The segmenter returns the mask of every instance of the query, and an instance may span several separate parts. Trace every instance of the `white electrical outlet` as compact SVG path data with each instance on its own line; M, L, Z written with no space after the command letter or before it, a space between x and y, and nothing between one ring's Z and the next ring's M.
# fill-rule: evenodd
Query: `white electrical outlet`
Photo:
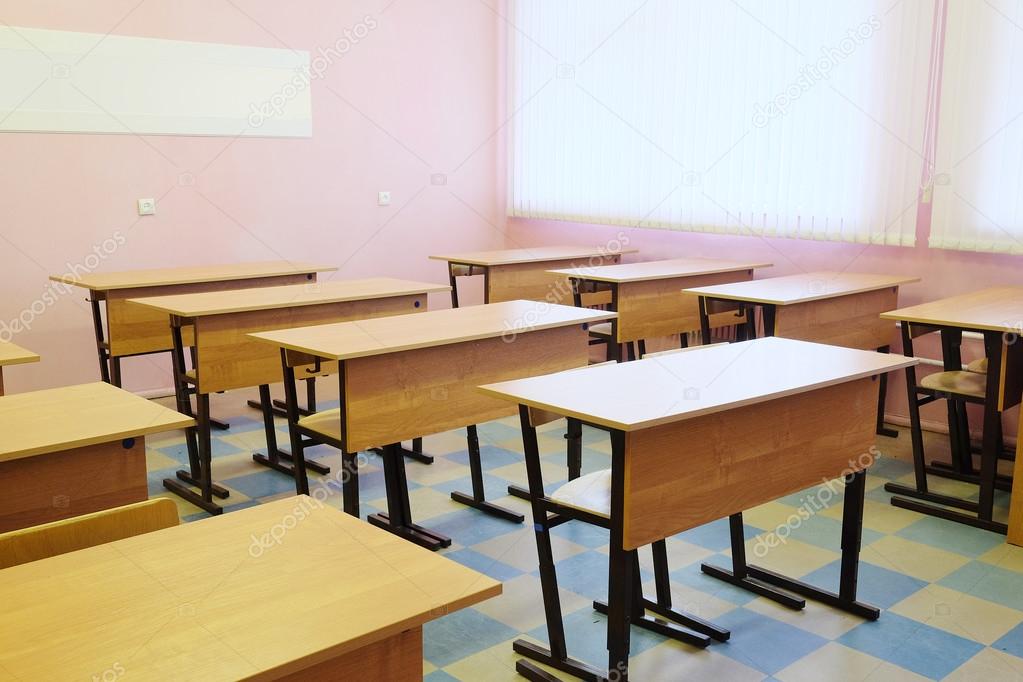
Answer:
M141 199L138 199L138 214L141 216L155 215L156 211L156 203L154 198L145 198Z
M382 191L378 193L378 206L384 207L391 205L391 191Z

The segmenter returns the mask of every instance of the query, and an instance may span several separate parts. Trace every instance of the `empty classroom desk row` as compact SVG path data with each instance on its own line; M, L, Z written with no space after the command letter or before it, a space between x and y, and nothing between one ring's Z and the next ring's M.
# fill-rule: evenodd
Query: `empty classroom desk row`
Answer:
M431 622L501 595L502 586L468 543L485 528L532 530L538 583L532 598L545 627L507 645L520 676L550 681L552 670L582 679L629 679L635 632L713 652L751 634L678 603L670 541L715 522L728 556L699 561L698 573L797 612L813 600L865 623L885 618L884 607L862 596L860 575L869 471L878 461L877 435L898 436L884 424L888 373L901 370L907 376L914 484L886 483L899 508L1023 538L1023 501L1013 497L1008 524L994 518L994 491L1011 487L1015 478L997 471L1004 451L1000 416L1023 395L1018 338L1005 320L1022 317L1023 288L1005 287L899 309L900 288L920 281L915 277L825 271L761 277L772 263L691 257L621 264L629 249L547 247L433 257L448 264L449 285L389 278L316 280L333 267L281 262L95 274L60 281L89 289L101 382L0 396L0 493L0 592L13 615L0 630L0 679L49 679L100 674L131 659L131 675L146 679L421 679ZM749 560L746 514L837 477L845 485L833 543L840 548L837 587ZM572 654L558 572L559 526L570 523L607 530L606 599L593 600L608 654L602 662ZM235 503L229 481L219 481L210 396L255 389L261 414L245 439L250 474L287 484L256 506ZM123 358L169 351L175 410L120 389ZM947 401L952 463L926 461L919 405ZM494 486L491 449L479 430L516 417L516 434L507 438L521 485ZM147 479L146 437L182 430L183 467L153 482ZM913 342L934 331L940 336L945 371L919 378ZM418 494L427 479L442 483L449 508L467 521L434 526L436 498ZM452 462L428 446L450 436L464 443L464 478L444 470ZM964 366L959 350L965 331L983 335L985 361ZM459 305L460 278L483 274L483 305ZM931 490L929 475L976 487L976 501ZM966 404L983 404L984 437L978 448L970 440ZM0 346L0 367L40 359L9 342ZM300 380L327 386L327 400L300 399ZM178 525L181 512L195 509L217 517ZM651 547L652 584L639 556ZM176 497L149 500L155 483ZM274 384L283 384L284 401L271 399ZM899 330L904 354L890 353ZM30 593L55 595L41 607ZM430 310L431 295L446 305Z

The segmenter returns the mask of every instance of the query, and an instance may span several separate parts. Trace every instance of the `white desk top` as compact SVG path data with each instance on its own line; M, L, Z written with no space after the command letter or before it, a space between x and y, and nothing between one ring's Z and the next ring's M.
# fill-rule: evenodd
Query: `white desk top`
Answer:
M638 249L627 249L611 250L605 247L579 246L547 246L525 248L461 253L448 255L431 255L431 259L471 265L490 266L526 263L537 263L553 261L588 258L596 256L610 256L638 252Z
M680 258L676 259L623 264L589 266L552 270L547 272L585 280L618 283L655 280L751 270L773 266L771 263L755 262L739 262L706 258Z
M617 317L615 313L540 302L518 300L508 302L430 311L413 315L394 316L250 334L253 338L292 350L330 359L341 360L457 343L552 328L599 322Z
M147 306L174 315L190 318L221 314L294 307L418 294L450 291L451 286L389 278L369 278L371 279L333 281L275 287L267 287L130 299L129 303Z
M819 271L788 276L685 289L685 293L709 296L714 298L777 305L789 305L868 292L920 281L919 277L825 271Z
M90 680L121 667L125 680L191 680L207 682L280 678L385 639L501 593L499 582L305 496L290 498L10 568L0 571L0 680Z
M1005 286L986 289L904 308L882 314L881 318L970 329L996 331L1023 334L1023 286Z
M131 288L212 282L335 271L336 267L295 261L268 261L258 262L125 271L106 273L88 273L80 277L61 275L50 276L50 280L98 291L105 291Z
M0 398L0 462L103 443L193 426L193 419L156 403L102 382L7 395Z
M624 431L634 431L805 392L915 365L918 361L912 358L773 337L769 337L740 343L714 346L620 364L611 364L484 386L479 389L488 395Z

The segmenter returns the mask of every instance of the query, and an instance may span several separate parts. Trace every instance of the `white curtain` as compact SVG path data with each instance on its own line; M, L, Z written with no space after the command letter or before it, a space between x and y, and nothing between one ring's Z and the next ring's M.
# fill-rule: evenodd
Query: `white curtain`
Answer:
M914 244L918 195L924 168L924 128L935 4L932 0L511 0L510 110L512 133L509 160L510 215L709 232L904 245Z
M938 248L1017 254L1023 253L1023 77L1023 3L1018 0L947 0L948 6L934 182L934 201L930 246Z

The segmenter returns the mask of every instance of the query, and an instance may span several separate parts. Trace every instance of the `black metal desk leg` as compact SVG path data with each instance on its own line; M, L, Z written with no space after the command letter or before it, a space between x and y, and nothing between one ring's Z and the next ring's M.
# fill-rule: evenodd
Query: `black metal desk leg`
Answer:
M360 504L358 470L358 453L350 453L342 451L341 455L342 461L342 501L344 513L360 518Z
M450 499L499 518L521 524L524 520L524 515L518 513L495 504L486 500L478 435L476 425L470 425L466 427L467 433L467 444L471 477L472 495L457 491L450 493Z
M537 543L538 563L549 642L549 649L521 639L513 642L513 650L520 655L585 680L606 680L604 672L577 660L568 657L555 565L550 539L550 527L547 513L541 501L544 493L539 450L535 428L531 425L528 407L520 405L520 417L529 490L535 494L530 496L532 511L534 534ZM527 679L536 682L550 682L555 679L529 660L521 659L516 664L516 671Z
M192 476L182 476L188 472L178 471L178 480L164 478L164 487L211 514L222 514L223 508L212 501L213 496L226 497L228 491L214 484L212 478L211 428L209 421L209 395L197 392L197 433L200 474L198 482ZM200 493L196 494L189 486L183 485L181 481L200 487Z
M122 386L121 371L121 357L110 357L110 364L111 368L110 377L110 383L115 386L120 388Z
M96 292L90 292L89 304L90 303L94 326L94 330L101 376L101 380L107 383L111 383L108 360L109 359L108 346L104 336L104 331L101 311L99 301Z
M455 265L449 261L448 263L449 279L449 283L451 287L451 304L452 308L458 308L459 306L457 286L457 281L458 279L455 273Z
M897 438L899 434L897 430L886 427L884 419L885 415L888 381L888 373L882 373L879 378L879 394L877 407L876 430L877 434L893 438ZM883 346L877 350L882 353L890 353L890 346Z
M869 620L876 620L880 613L879 609L856 600L858 566L862 529L865 483L865 471L846 476L846 485L843 514L840 590L834 593L753 565L745 565L744 555L742 562L748 575L745 581L736 581L733 576L721 576L722 569L707 572L759 594L774 599L787 606L793 606L759 590L766 586L777 587L810 598ZM739 562L735 562L735 576L740 571ZM733 558L734 562L735 532L733 527Z
M701 331L701 341L703 345L708 345L712 343L711 330L708 310L709 302L706 296L699 296L699 307Z
M701 570L706 574L775 601L782 605L795 610L805 609L805 600L797 597L759 580L754 579L753 573L746 560L744 531L742 514L738 513L729 517L730 540L732 555L732 571L708 564L701 564Z
M428 549L435 550L450 546L452 539L412 523L404 459L400 444L390 444L380 448L380 454L383 460L388 512L384 514L373 514L366 519L371 524Z
M196 502L192 497L202 500L181 482L191 486L202 487L202 465L199 447L198 427L188 427L185 433L185 439L189 462L189 470L177 470L175 479L164 479L164 487L192 502ZM172 359L176 405L179 412L194 417L191 407L189 385L185 378L184 350L180 325L174 324L171 328L173 346ZM227 498L230 494L225 488L211 483L212 494L222 499ZM209 511L204 506L197 505Z
M988 372L984 407L983 444L981 459L979 507L979 519L1000 528L988 528L997 532L1006 533L1008 528L1003 524L994 524L992 521L995 485L999 452L1001 448L1001 414L999 410L999 401L1003 344L1003 335L998 332L984 332L985 349L988 360Z
M573 480L581 476L582 458L582 424L578 419L567 418L567 431L565 435L566 443L566 452L568 472L568 480ZM509 485L507 489L509 494L520 499L530 500L530 494L528 489L515 485Z

